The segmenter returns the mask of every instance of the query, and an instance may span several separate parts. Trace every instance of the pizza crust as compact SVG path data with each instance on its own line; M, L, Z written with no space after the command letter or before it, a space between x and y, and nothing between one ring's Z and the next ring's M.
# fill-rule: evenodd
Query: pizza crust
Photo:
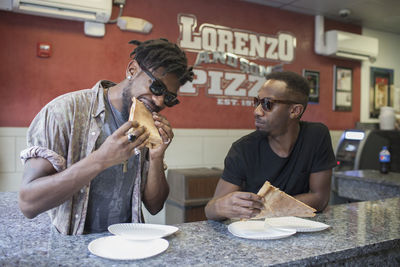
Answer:
M154 148L161 144L162 144L162 139L160 135L158 130L155 125L152 113L148 110L142 102L134 97L132 99L132 104L129 117L129 121L137 121L140 126L145 126L146 129L150 134L148 143L145 145L149 148ZM128 134L133 132L135 128L131 128L128 132Z
M316 210L282 191L279 188L272 186L267 180L257 194L258 195L264 197L264 209L256 216L251 219L258 219L270 217L296 216L299 217L314 217Z

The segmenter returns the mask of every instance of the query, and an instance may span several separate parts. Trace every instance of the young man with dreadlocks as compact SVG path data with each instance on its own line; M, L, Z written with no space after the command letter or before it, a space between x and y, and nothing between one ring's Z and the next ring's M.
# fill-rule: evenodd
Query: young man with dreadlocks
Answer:
M164 153L173 137L172 129L167 119L158 113L163 109L178 104L177 93L180 86L193 79L193 71L188 67L185 54L178 46L163 39L142 42L134 41L129 42L137 46L131 54L132 59L127 66L124 80L117 84L104 80L100 81L91 89L76 91L58 97L45 106L33 120L28 131L28 148L21 152L21 158L25 163L22 183L19 195L19 206L25 217L32 218L43 212L48 211L53 225L63 234L77 235L87 233L107 231L108 226L115 223L143 222L141 206L142 201L151 214L156 214L161 210L169 192L164 172ZM149 136L148 132L136 122L128 121L132 97L140 99L151 112L164 143L153 149L149 149L144 146ZM135 138L130 138L125 134L133 126ZM163 89L161 95L153 89L155 85ZM124 171L122 162L127 162L128 169Z

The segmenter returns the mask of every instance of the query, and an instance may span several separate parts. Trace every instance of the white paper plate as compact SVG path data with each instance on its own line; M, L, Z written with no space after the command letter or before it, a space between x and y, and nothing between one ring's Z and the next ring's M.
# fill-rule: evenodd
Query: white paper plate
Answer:
M118 236L109 236L96 239L90 242L88 246L89 251L95 255L105 258L119 260L129 260L142 259L154 256L163 252L167 249L169 245L168 241L164 239L144 240L140 241L128 240Z
M329 225L323 223L291 216L290 217L286 217L266 218L265 221L265 227L275 227L295 230L298 232L311 232L320 231L326 229L330 227Z
M156 239L160 238L165 237L174 233L179 229L174 226L154 224L134 223L123 223L121 224L113 224L108 227L108 231L113 234L117 235L130 240L147 240Z
M239 221L231 224L228 227L229 232L238 237L250 239L258 239L263 240L284 238L292 235L296 233L296 230L287 229L283 229L271 227L267 228L264 227L264 221Z

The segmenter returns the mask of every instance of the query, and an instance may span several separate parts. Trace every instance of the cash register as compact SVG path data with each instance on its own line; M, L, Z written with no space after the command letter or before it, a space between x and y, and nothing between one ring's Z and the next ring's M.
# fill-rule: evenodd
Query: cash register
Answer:
M337 145L336 152L337 166L335 167L335 171L343 171L357 169L372 169L379 170L379 152L383 146L387 146L391 154L391 160L390 171L395 172L400 172L400 131L390 130L372 130L350 129L344 131Z

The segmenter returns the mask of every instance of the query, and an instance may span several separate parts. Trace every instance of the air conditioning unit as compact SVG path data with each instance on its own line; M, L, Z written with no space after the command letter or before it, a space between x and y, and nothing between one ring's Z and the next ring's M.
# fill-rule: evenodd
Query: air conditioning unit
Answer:
M341 57L359 60L369 60L374 61L378 55L378 39L371 37L335 30L325 32L326 55Z
M12 5L12 11L20 13L51 17L72 20L95 22L106 23L110 18L112 10L112 0L13 0Z

